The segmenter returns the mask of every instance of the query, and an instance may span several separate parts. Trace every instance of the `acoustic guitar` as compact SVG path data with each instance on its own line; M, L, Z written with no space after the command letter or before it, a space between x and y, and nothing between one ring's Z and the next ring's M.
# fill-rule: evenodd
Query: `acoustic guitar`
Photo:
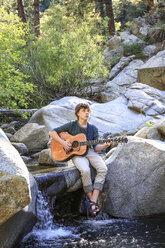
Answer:
M114 143L127 143L128 141L129 140L125 137L118 137L113 139L107 138L109 139L90 140L88 141L85 134L81 133L77 135L73 136L65 132L61 132L57 134L63 139L71 143L71 149L68 151L58 142L53 139L51 141L51 154L54 160L58 161L63 162L70 160L74 155L83 156L84 156L87 154L88 150L88 146L90 146L98 144L102 144L107 143L112 141Z

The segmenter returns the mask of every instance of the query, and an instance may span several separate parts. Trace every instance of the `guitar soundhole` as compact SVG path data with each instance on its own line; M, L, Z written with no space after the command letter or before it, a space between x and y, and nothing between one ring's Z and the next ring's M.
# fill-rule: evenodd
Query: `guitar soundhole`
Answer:
M72 148L77 148L79 146L79 142L77 141L73 141L72 144Z

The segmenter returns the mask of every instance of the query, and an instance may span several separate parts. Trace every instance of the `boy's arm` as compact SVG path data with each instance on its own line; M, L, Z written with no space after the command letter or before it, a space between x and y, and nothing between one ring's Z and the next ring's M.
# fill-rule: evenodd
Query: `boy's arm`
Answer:
M71 143L60 138L60 137L56 131L50 131L49 134L51 137L53 139L61 144L66 150L70 150L71 148Z
M96 144L95 151L97 152L109 147L112 143L112 140L111 142L103 144L103 145L98 144L97 146Z

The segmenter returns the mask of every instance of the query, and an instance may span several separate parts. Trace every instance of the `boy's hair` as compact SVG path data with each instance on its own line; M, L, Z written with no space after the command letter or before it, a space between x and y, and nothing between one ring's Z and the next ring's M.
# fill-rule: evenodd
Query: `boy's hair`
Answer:
M90 107L88 103L80 103L76 105L75 110L75 114L77 118L78 118L77 114L79 110L83 108L88 109L89 109L90 113L91 111Z

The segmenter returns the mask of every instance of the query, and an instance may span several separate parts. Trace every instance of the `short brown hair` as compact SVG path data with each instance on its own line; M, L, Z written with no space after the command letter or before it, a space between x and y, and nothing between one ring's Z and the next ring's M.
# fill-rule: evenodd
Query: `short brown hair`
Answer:
M78 118L77 114L80 109L84 108L85 109L89 109L90 113L91 111L89 104L86 102L83 103L80 103L76 105L75 110L75 114L77 117Z

